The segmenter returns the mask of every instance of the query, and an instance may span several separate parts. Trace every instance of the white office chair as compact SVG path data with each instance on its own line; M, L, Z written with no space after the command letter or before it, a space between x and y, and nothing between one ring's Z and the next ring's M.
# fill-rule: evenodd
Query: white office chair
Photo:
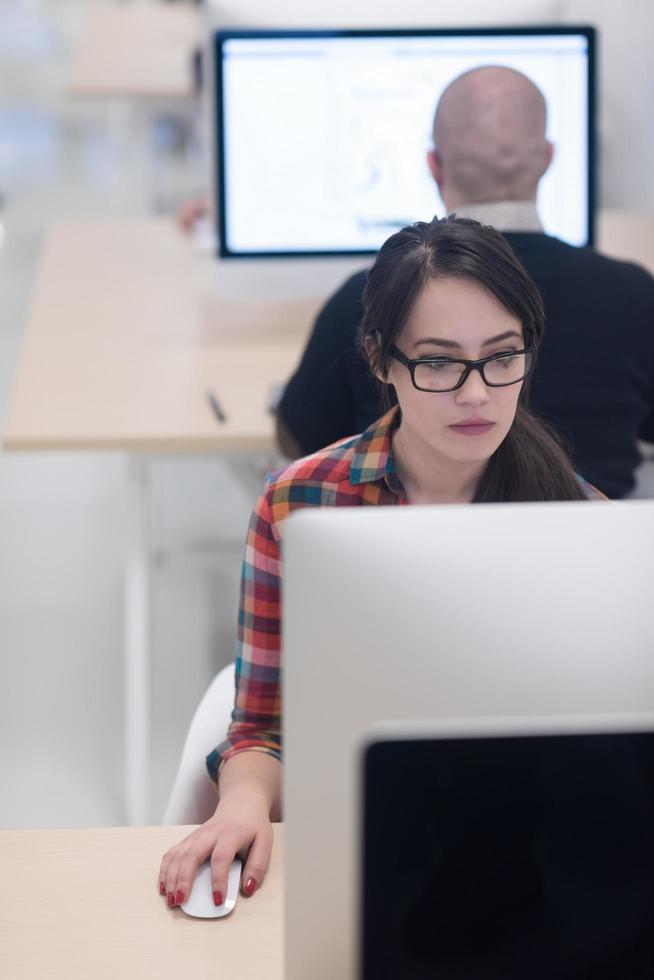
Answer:
M215 787L206 770L205 757L223 740L228 728L234 703L235 667L233 662L218 673L203 696L193 716L185 741L177 773L162 821L162 825L180 825L201 823L212 815L217 803Z

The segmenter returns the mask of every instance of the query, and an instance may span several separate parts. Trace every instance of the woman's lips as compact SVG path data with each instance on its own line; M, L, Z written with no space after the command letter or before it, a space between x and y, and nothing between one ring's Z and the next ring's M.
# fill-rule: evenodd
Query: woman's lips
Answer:
M482 435L490 431L495 424L493 421L473 421L450 425L450 429L459 434L477 436Z

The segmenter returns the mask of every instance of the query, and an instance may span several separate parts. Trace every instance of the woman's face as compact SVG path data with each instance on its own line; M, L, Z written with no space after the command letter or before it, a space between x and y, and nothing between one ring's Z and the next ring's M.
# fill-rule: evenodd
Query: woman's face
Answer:
M466 463L488 459L504 440L512 424L523 382L503 387L487 387L478 371L472 371L462 387L450 392L430 392L418 390L413 386L409 369L393 358L389 358L387 380L394 385L401 409L403 434L415 437L446 459ZM497 353L522 349L524 345L522 323L501 304L489 290L474 281L460 278L431 279L419 295L395 346L410 359L437 356L475 360Z

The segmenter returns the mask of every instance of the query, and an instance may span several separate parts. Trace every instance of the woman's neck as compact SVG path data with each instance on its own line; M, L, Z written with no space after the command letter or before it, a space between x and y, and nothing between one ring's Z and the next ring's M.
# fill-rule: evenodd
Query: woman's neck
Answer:
M487 460L468 462L458 462L437 454L434 449L413 433L400 424L392 438L392 451L395 468L411 504L461 503L473 501L479 480L487 464Z

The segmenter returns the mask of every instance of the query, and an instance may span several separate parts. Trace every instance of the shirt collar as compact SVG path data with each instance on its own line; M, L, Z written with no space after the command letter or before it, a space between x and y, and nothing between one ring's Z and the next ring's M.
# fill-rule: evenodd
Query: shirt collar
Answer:
M544 229L541 223L535 203L528 201L501 201L466 205L456 209L456 217L472 218L484 224L490 225L502 232L532 232L543 233Z
M350 468L350 482L354 485L378 481L384 479L391 491L403 497L405 493L394 466L391 448L391 439L399 421L399 406L396 405L364 431L359 437L354 446L354 452Z

